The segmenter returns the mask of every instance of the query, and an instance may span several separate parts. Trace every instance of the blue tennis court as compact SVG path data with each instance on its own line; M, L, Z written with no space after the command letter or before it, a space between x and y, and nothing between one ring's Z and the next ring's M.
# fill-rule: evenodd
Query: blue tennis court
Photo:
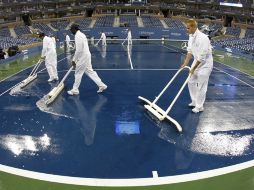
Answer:
M57 83L47 83L48 75L43 64L40 68L38 78L19 93L9 95L12 87L27 77L32 68L23 71L5 80L0 83L1 95L0 101L1 107L0 145L1 165L42 173L73 177L113 179L146 178L162 177L189 174L217 169L252 160L254 155L254 78L230 67L214 62L214 68L210 78L204 113L193 114L188 106L190 101L187 86L184 90L169 114L180 123L183 129L182 133L178 132L173 124L166 121L160 122L154 118L145 109L138 96L143 96L150 100L154 99L178 70L184 57L183 51L168 44L142 42L138 44L134 43L130 50L118 43L109 43L106 48L91 46L92 60L93 67L104 82L108 85L108 89L102 94L97 94L97 86L84 74L80 88L80 95L71 97L67 94L67 90L71 89L74 79L73 71L65 82L65 89L50 107L42 107L42 99ZM183 71L162 97L158 103L163 109L167 108L188 75L188 71ZM70 66L70 53L60 53L58 57L58 66L59 78L62 78Z

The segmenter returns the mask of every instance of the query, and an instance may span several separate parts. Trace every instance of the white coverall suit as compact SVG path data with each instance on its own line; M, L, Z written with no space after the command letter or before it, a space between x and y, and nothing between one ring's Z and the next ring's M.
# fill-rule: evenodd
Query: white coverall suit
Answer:
M128 41L128 45L132 45L132 36L131 31L128 31L127 39Z
M102 46L106 46L107 45L106 42L106 37L105 33L102 33L101 36L102 42Z
M76 48L73 60L76 64L75 75L75 81L73 85L73 89L72 90L77 93L79 93L79 88L83 74L86 73L86 75L92 79L97 85L100 89L102 87L106 87L106 86L101 80L97 74L93 69L91 63L91 54L89 50L88 42L86 37L85 34L84 34L78 30L75 35L75 44Z
M56 51L55 44L52 38L47 36L46 35L43 39L43 47L41 57L45 57L45 65L47 69L50 78L48 79L50 80L57 79L58 81L57 64L57 56Z
M206 94L208 86L208 82L213 66L212 48L208 37L197 29L195 33L192 36L191 34L189 39L187 51L193 55L194 59L194 60L191 67L193 67L197 61L201 62L197 68L195 70L188 83L188 86L190 95L192 102L193 105L198 108L202 108L206 98Z
M70 39L69 35L66 35L66 48L69 49L70 47Z

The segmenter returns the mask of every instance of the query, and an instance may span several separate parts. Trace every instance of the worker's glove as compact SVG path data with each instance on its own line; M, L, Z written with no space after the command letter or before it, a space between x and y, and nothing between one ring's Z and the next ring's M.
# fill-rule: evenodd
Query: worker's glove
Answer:
M74 69L76 68L76 64L75 61L72 61L73 70Z
M193 74L195 70L196 69L191 69L189 72L189 74L193 75Z

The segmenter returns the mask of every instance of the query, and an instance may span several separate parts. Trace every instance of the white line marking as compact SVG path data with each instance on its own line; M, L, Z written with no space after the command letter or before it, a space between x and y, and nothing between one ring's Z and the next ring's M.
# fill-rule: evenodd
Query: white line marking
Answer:
M252 76L249 74L245 72L231 66L225 64L219 61L215 61L218 63L228 67L232 69L247 75L248 76L252 78L254 78L254 76Z
M122 44L122 46L125 52L126 50L128 57L128 58L131 68L132 70L133 68L133 66L130 53L131 49L130 51L130 46L128 45L126 46Z
M220 64L224 65L232 69L244 74L252 78L254 78L254 76L252 76L249 74L242 71L238 69L225 64L218 61L214 61ZM177 51L168 47L164 45L161 45L164 47L168 49L173 50L177 52ZM186 55L184 53L180 52L181 54ZM240 81L244 83L246 82L242 81ZM225 71L220 70L221 71L223 72ZM219 69L217 67L218 71ZM216 68L215 66L214 68ZM233 76L232 74L231 76Z
M1 80L0 83L14 76L19 73L23 72L23 71L28 69L32 67L34 67L34 65L32 65L16 73L14 73L14 74L7 77ZM59 56L65 53L62 53L57 56Z
M167 49L171 50L177 53L183 54L185 54L181 52L174 49L167 47L169 46L162 45L161 46L166 48ZM177 48L177 47L176 46L176 48Z
M213 67L216 69L231 77L236 79L241 82L251 87L252 88L254 88L254 86L253 86L242 80L224 71L217 68L218 67Z
M238 164L231 166L200 172L189 174L161 177L156 178L150 177L152 178L122 179L111 179L89 178L73 177L48 174L30 171L7 166L0 164L0 171L15 175L16 175L33 179L41 180L49 182L53 182L57 183L77 185L90 186L94 186L117 187L123 187L144 186L159 185L181 183L191 181L204 179L213 177L227 174L249 168L254 166L254 160L249 161Z
M135 69L127 68L125 69L94 69L92 70L99 71L176 71L179 69ZM63 72L69 71L67 70L60 70L62 71L58 71L58 73ZM45 72L40 72L43 73L47 73Z
M1 97L3 95L9 91L11 90L20 84L22 81L14 85L14 86L11 87L8 89L0 94ZM66 59L67 57L64 58L60 60L58 62L61 62L62 60ZM46 68L43 69L42 70L38 71L39 74L41 71L45 70ZM15 74L13 76L19 73L19 72ZM23 69L25 70L29 68ZM6 80L7 78L3 80ZM10 78L8 77L8 78ZM29 67L30 68L30 67ZM21 72L21 71L20 71Z
M128 51L127 49L128 53L127 51L129 60L131 67L132 70L133 68L133 66L131 57L129 47L127 47Z
M158 178L158 172L156 171L152 171L153 178Z
M176 71L179 69L131 69L127 68L129 69L95 69L93 70L98 70L113 71L119 71L124 70L122 71L127 70L136 71L134 70L139 71L168 71L166 70L172 71Z

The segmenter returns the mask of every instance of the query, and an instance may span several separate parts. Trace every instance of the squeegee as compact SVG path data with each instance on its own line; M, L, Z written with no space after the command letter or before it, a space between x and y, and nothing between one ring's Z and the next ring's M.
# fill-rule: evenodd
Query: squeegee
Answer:
M64 82L65 80L68 76L72 70L73 68L73 66L72 66L65 75L58 85L51 90L48 94L47 96L48 98L46 101L46 105L49 105L54 102L54 101L58 96L64 88Z
M190 67L186 66L184 67L179 69L173 77L164 88L160 93L155 99L153 102L152 102L145 98L141 96L138 97L138 98L146 103L144 106L144 107L158 119L162 122L165 118L166 119L173 123L179 132L182 132L182 128L180 124L174 119L168 115L169 112L172 108L174 104L178 98L189 80L191 76L190 72L189 74L183 85L181 87L179 91L175 97L172 102L169 106L166 111L165 111L156 104L156 103L159 99L164 93L170 85L175 79L178 74L184 69L186 69L190 70Z
M30 83L37 78L37 73L36 73L40 65L43 61L40 59L34 67L33 69L27 78L21 82L20 87L20 88L24 88L26 86Z

